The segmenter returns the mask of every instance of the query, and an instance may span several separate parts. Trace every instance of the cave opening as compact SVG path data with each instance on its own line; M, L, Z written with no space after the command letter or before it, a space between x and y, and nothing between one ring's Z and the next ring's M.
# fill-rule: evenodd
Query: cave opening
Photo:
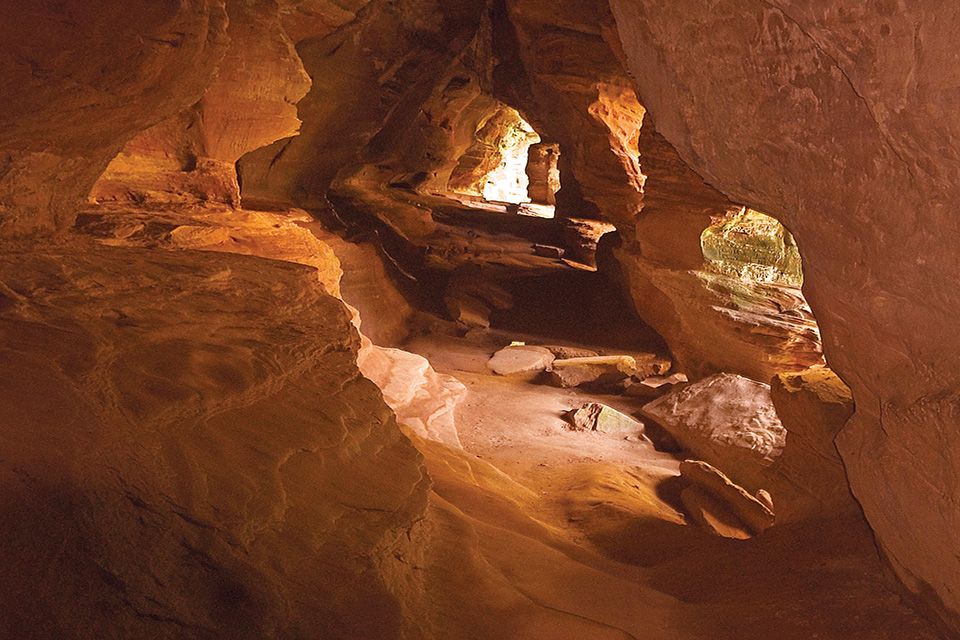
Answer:
M498 102L488 116L479 122L474 137L474 141L459 159L447 182L447 192L469 203L471 198L479 198L486 203L516 205L505 207L507 212L546 218L555 217L556 193L560 189L559 144L542 141L541 137L516 109Z
M792 234L776 219L744 206L739 210L731 211L704 230L701 236L701 245L707 270L741 279L759 282L771 282L796 287L802 287L803 278L800 253Z

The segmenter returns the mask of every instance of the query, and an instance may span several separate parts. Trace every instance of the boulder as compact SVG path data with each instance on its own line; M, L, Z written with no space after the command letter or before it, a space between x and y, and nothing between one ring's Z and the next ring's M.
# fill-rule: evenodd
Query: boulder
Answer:
M783 373L774 377L771 384L771 396L778 415L787 431L784 453L770 469L771 489L777 497L781 520L796 520L858 510L850 491L844 467L834 443L835 438L854 411L854 402L850 390L839 377L826 367L815 367L799 373Z
M643 435L644 431L643 423L608 406L591 402L570 411L564 416L574 430L583 431L617 432Z
M583 384L590 383L597 381L604 372L602 367L594 365L574 365L572 366L554 367L551 373L551 384L558 387L565 388L577 387Z
M769 493L762 489L757 492L758 496L751 495L747 490L731 481L726 475L706 462L694 460L686 460L680 464L681 478L690 485L681 493L681 500L693 519L703 526L725 537L744 538L760 533L773 525L775 518Z
M768 385L734 374L718 374L672 392L644 406L641 414L661 425L675 437L680 444L700 458L722 470L735 481L751 490L758 490L765 482L765 472L784 449L786 431L776 414Z
M554 355L547 349L535 346L508 346L496 352L488 363L488 367L499 375L510 375L539 372L548 369L554 361Z

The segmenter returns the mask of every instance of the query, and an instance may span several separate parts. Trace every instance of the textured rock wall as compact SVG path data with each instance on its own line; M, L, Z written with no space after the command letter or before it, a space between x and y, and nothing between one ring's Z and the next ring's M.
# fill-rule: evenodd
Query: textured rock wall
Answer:
M300 125L295 104L309 91L310 81L290 40L280 23L279 5L273 0L227 0L230 46L220 64L217 77L197 104L142 133L126 144L122 153L112 161L90 195L97 200L167 201L172 202L213 201L240 206L240 195L235 163L243 154L295 134Z
M696 377L722 372L734 372L765 382L781 371L799 371L822 361L818 329L798 288L765 283L757 283L706 272L700 234L716 219L724 217L733 207L729 200L706 183L681 160L676 151L657 131L650 117L646 117L640 136L640 165L644 173L643 208L632 227L621 229L623 245L617 253L627 285L642 317L666 339L681 369Z
M107 1L94 3L76 0L53 3L16 0L5 4L0 29L0 143L0 235L20 234L40 229L64 229L73 223L76 204L86 197L101 172L129 138L197 101L210 83L227 45L225 31L227 22L222 0Z
M0 261L0 330L4 338L0 353L2 429L0 547L7 561L0 578L4 598L0 636L43 638L140 637L163 638L258 637L395 638L405 635L404 612L391 589L402 589L409 574L399 566L411 543L410 527L425 507L428 484L419 454L400 432L378 389L356 370L358 339L343 303L323 291L313 269L288 263L220 253L100 246L77 238L43 251L5 251Z
M494 5L494 53L499 63L494 74L495 96L516 107L545 140L559 143L561 156L561 180L565 190L568 179L573 178L583 198L597 207L607 220L616 224L631 224L640 208L643 179L637 162L637 143L644 110L637 100L631 81L603 35L601 25L610 12L605 2L568 0L547 4L533 0L510 0ZM558 214L573 217L589 215L590 207L581 207L573 211L558 209Z
M357 13L356 19L333 32L297 41L297 50L313 82L311 91L297 106L303 123L298 137L285 139L244 157L239 165L244 193L255 197L296 203L305 206L323 206L325 192L340 169L351 163L381 129L401 132L412 121L454 60L475 37L484 5L466 0L443 0L439 2L393 2L374 0Z
M782 312L805 306L799 292L700 274L704 266L699 237L714 217L722 216L735 205L692 171L658 132L635 96L634 84L623 65L619 41L606 3L561 2L546 7L532 1L516 0L506 4L510 24L495 23L495 48L501 61L495 76L498 95L521 108L525 116L549 139L560 141L562 191L557 195L558 215L577 215L564 196L572 173L578 194L594 205L600 216L617 226L622 243L617 255L625 288L641 316L666 339L682 368L696 377L724 371L739 373L764 382L781 370L799 371L821 361L819 338L813 317L794 318Z
M732 198L779 217L796 236L804 262L805 294L816 312L830 365L851 387L858 409L837 440L851 483L884 552L899 577L956 628L960 628L960 562L955 555L960 512L952 501L960 486L955 470L960 464L960 437L953 425L958 408L958 359L954 326L960 303L952 285L960 274L956 248L960 233L951 205L958 201L960 121L954 109L957 68L952 63L960 9L939 3L723 0L712 3L617 0L611 1L633 74L661 132L705 179Z

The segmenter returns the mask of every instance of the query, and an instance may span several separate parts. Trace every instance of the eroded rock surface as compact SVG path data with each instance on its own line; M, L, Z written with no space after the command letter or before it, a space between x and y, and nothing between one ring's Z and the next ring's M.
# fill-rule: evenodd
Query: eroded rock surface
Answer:
M78 238L44 251L6 251L0 259L3 287L0 324L2 336L0 407L6 417L2 431L3 530L0 541L8 567L0 576L6 596L0 627L7 637L109 637L118 634L161 638L240 637L398 637L405 628L401 608L382 576L403 552L410 527L426 505L427 483L419 454L401 434L375 386L361 377L355 365L358 342L345 307L319 286L313 268L231 254L107 247Z
M644 101L657 120L658 129L708 182L732 198L778 217L796 237L804 261L805 293L817 315L830 365L851 387L858 409L837 440L854 491L898 577L956 628L960 630L960 560L948 550L957 548L960 513L949 499L960 489L958 432L953 427L960 373L955 326L960 300L946 283L957 280L956 244L960 234L951 208L958 201L960 121L954 109L954 33L960 20L957 7L886 3L865 4L840 0L810 4L783 1L729 0L713 3L611 0L625 52Z
M308 92L311 83L289 37L281 26L279 4L273 0L227 0L226 5L229 21L227 32L230 45L219 65L216 79L196 104L136 136L109 165L92 190L91 197L101 201L109 200L179 202L213 202L240 206L240 192L234 165L244 154L296 133L300 125L295 104Z
M213 79L227 46L227 17L220 0L191 0L179 3L111 0L94 3L72 0L54 6L18 0L8 5L0 30L0 91L5 96L0 107L0 230L0 235L22 234L40 229L64 229L73 224L77 205L86 198L101 172L131 137L199 100Z
M643 414L667 429L685 448L720 470L736 482L753 491L764 487L763 478L765 470L779 457L784 448L786 432L777 415L771 399L769 386L734 374L719 374L672 392L642 407Z

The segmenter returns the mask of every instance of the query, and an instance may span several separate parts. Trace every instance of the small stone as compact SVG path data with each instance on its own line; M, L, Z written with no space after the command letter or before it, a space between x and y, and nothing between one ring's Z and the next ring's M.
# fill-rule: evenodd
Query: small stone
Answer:
M565 250L559 247L549 246L551 245L534 244L533 247L535 255L543 257L559 259L563 257Z
M644 427L643 423L612 408L598 403L586 403L578 408L568 412L564 417L576 431L624 432L634 433L643 437Z

